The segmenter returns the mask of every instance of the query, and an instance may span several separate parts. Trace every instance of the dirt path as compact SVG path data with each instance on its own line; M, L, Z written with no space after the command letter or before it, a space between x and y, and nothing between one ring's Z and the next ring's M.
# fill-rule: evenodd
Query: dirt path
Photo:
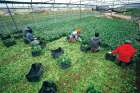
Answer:
M104 13L104 14L106 17L117 18L129 20L131 20L131 16L121 15L123 14L117 14L114 12L110 13Z

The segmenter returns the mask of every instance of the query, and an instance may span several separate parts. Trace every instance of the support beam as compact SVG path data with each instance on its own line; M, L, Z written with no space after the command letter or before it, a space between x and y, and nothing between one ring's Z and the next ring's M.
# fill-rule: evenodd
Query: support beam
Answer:
M13 17L13 16L6 2L6 6L8 10L8 14L9 13L11 18L16 30L18 31L18 28L14 18Z
M52 2L54 3L42 2L26 2L12 1L0 1L0 3L14 4L47 4L60 5L78 5L91 6L96 6L94 5L85 4L81 4L69 3L56 3Z

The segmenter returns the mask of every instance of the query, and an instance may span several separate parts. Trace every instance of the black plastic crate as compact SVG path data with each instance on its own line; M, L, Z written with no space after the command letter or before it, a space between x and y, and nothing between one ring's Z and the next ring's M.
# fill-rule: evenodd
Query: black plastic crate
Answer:
M32 51L32 55L33 57L40 56L41 55L41 51Z
M44 81L40 90L39 89L39 93L57 93L57 85L52 81Z
M59 58L63 53L64 55L64 51L61 47L57 48L59 49L51 50L51 54L53 58Z
M27 80L30 82L35 82L40 80L43 74L43 65L40 63L34 63L34 65L33 63L29 72L26 76Z
M105 56L106 61L107 60L114 61L116 60L116 56L110 53L106 53Z

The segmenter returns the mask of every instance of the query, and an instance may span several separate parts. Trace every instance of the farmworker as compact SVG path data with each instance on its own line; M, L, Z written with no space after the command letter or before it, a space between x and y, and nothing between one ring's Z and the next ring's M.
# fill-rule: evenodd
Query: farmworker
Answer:
M74 42L78 40L80 41L80 29L78 28L73 32L72 31L71 35L69 35L67 39L68 39L69 42Z
M25 34L25 38L29 43L34 40L33 39L32 29L29 27L28 26Z
M99 35L99 33L95 33L95 36L91 38L90 42L91 50L92 52L96 52L100 50L100 46L101 42Z
M131 41L130 40L126 40L125 43L119 46L114 50L110 53L118 55L117 56L116 63L117 65L128 66L131 62L132 64L132 59L134 56L136 52L136 50L132 45Z
M26 27L24 31L23 29L23 37L25 38L28 31L31 30L31 31L33 30L29 27Z

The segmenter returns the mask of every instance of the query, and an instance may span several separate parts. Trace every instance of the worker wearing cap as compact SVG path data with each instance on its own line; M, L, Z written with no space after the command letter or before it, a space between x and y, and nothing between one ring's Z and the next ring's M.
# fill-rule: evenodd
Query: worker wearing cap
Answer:
M28 27L24 30L23 35L23 39L27 41L29 44L32 40L33 42L33 38L32 29L30 27Z
M74 42L80 38L80 29L78 27L74 32L73 31L69 37L68 38L69 43L70 42Z
M95 33L95 36L91 38L90 42L91 50L92 52L96 52L100 50L101 41L99 35L99 33Z
M115 54L117 55L117 59L116 64L121 65L123 63L125 63L125 65L131 64L129 63L133 60L132 59L134 56L136 52L136 50L132 45L131 41L130 40L126 40L125 43L119 46L114 50L110 53Z

